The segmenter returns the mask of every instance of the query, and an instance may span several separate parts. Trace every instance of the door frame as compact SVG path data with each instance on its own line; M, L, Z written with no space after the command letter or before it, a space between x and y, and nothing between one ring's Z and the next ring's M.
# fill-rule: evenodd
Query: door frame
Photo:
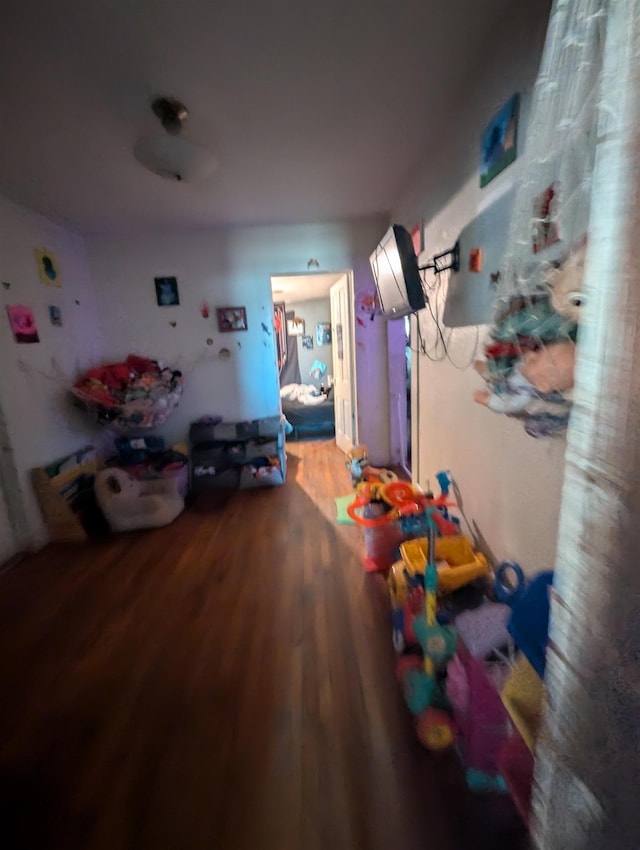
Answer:
M359 427L358 404L358 386L356 348L355 296L355 283L353 270L348 270L347 275L348 298L349 310L349 322L351 338L350 354L351 356L351 392L353 432L353 440L354 446L359 445Z
M340 279L343 275L347 276L348 299L349 309L349 325L351 336L351 379L352 413L354 445L359 445L358 389L356 355L355 286L354 272L352 268L347 269L311 270L272 272L269 276L269 291L271 299L271 316L273 312L273 306L275 302L272 285L273 278L284 277L315 277L321 275L338 275ZM275 359L275 342L274 345L274 360L277 382L279 387L279 376ZM282 413L281 399L278 393L278 404ZM332 339L332 349L334 343Z

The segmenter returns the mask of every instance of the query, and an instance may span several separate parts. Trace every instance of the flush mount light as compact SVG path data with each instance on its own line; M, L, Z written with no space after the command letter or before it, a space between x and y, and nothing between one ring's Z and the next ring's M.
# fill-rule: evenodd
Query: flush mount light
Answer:
M188 116L188 110L183 103L173 98L165 97L157 97L151 104L154 113L159 119L165 132L141 137L135 144L133 152L139 163L152 172L167 179L188 182L202 181L212 176L219 166L216 157L207 147L181 135L184 123Z

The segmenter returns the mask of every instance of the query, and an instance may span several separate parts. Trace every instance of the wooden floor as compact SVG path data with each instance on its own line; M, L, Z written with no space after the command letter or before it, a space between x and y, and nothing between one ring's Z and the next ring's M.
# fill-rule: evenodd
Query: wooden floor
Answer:
M473 799L464 790L455 756L433 757L419 746L395 679L387 600L379 577L364 575L360 561L361 531L335 523L333 497L348 491L348 477L340 454L331 442L289 444L289 478L283 488L233 494L225 506L192 507L166 529L124 535L86 546L51 546L0 577L0 847L72 850L344 850L465 850L515 847L513 810Z

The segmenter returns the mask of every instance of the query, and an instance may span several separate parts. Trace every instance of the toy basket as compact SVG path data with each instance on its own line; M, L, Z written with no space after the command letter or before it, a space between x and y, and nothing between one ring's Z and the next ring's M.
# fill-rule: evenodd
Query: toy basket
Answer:
M473 657L463 644L459 642L458 651L447 667L447 695L453 707L455 720L460 731L459 749L467 770L491 780L499 777L498 756L504 743L511 733L509 718L498 691L490 679L483 662Z
M405 538L401 525L400 520L396 518L375 526L363 526L363 532L366 554L363 561L364 567L367 572L383 571L389 569L396 559L399 546ZM385 516L389 511L389 506L374 501L363 507L363 519L374 519Z
M520 654L513 666L502 690L501 698L513 722L529 749L533 751L543 710L544 694L544 683L528 660L525 654Z
M438 565L438 593L449 593L463 586L472 580L490 573L486 559L479 553L474 552L470 539L464 535L437 537L435 543L435 559L436 563L446 561L448 566ZM420 573L424 572L428 554L428 538L423 537L405 541L400 547L402 558L410 574Z
M183 387L182 372L170 369L160 362L130 354L125 362L105 365L90 370L70 389L79 404L100 424L125 435L138 434L163 424L174 411L180 400Z

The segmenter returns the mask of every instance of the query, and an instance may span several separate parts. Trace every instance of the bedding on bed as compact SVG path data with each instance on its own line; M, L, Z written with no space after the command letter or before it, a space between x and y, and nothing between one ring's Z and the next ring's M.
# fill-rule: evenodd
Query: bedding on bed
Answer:
M280 397L285 401L296 401L301 404L311 406L323 404L326 400L326 395L313 385L297 384L288 384L280 388Z

